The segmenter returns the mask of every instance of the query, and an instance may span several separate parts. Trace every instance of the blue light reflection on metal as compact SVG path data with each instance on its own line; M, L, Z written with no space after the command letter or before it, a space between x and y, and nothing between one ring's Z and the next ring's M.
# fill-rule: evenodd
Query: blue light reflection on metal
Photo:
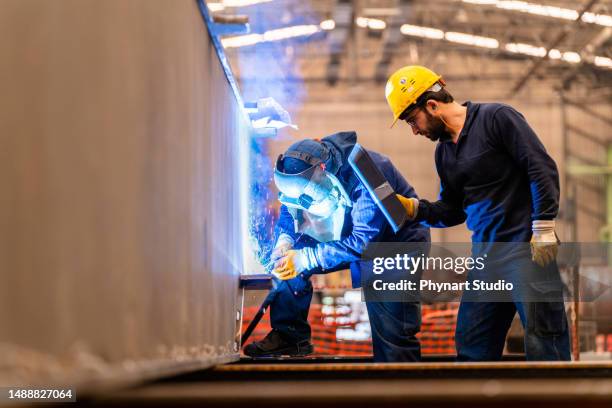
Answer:
M252 254L246 273L261 273L265 271L263 266L268 258L273 246L273 234L274 224L277 218L273 206L276 196L270 187L273 174L272 166L268 156L268 141L264 139L252 138L250 144L250 161L246 162L250 169L248 204L248 241Z
M217 23L213 23L211 29L215 36L239 35L246 34L250 33L250 28L248 23L244 24L235 24Z

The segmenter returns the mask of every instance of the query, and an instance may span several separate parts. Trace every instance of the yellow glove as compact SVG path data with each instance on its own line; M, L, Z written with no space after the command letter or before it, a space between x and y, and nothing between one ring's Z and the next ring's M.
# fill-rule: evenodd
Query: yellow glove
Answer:
M275 263L273 273L278 278L282 280L294 279L298 274L315 268L319 266L314 252L314 248L303 248L298 250L289 250Z
M418 212L419 200L415 198L409 198L396 194L396 196L402 204L406 211L408 216L409 220L414 220L416 217Z
M537 220L532 222L532 228L533 234L530 242L531 246L532 260L537 264L542 267L546 266L556 258L558 250L559 241L554 230L555 224L555 220Z

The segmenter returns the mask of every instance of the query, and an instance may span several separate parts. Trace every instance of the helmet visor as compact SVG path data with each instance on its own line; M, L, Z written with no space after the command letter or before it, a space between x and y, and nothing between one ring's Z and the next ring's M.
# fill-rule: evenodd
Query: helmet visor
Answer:
M288 174L282 171L281 156L279 156L274 174L274 180L276 185L280 192L279 200L284 204L292 207L307 210L312 206L322 202L333 195L334 187L334 183L329 175L320 164L314 165L299 173L295 174Z

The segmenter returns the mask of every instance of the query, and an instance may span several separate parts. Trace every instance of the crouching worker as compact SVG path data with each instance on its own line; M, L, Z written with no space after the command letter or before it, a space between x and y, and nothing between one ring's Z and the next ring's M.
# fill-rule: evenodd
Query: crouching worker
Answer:
M270 258L274 265L273 273L278 279L277 294L270 306L270 314L272 330L264 339L247 345L244 350L246 355L256 357L280 355L302 356L314 352L310 342L311 330L307 320L313 290L309 278L314 273L326 273L350 267L353 287L359 287L361 270L368 267L360 256L370 242L430 242L429 229L415 222L409 222L395 235L377 205L354 173L347 159L357 140L356 132L342 132L324 138L320 141L308 139L295 143L277 160L274 179L279 191L280 215L275 231L276 243ZM394 361L420 361L420 345L416 335L420 329L420 304L414 302L366 302L371 326L374 360L379 362ZM416 193L387 158L374 152L368 152L395 191L403 196L417 198Z

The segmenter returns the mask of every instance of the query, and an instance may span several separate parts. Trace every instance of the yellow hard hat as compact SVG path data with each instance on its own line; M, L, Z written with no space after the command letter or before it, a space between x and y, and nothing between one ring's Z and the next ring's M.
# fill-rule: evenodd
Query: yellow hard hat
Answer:
M385 90L385 95L394 117L391 127L395 124L401 114L411 105L416 102L419 97L437 82L442 79L439 75L425 67L416 65L412 65L403 67L393 73L388 79Z

